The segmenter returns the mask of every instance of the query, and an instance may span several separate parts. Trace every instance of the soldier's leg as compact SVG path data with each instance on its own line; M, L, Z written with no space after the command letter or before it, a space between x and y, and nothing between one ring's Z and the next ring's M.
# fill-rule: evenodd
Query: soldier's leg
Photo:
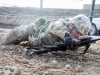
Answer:
M35 34L34 33L34 29L33 25L22 25L13 29L5 35L0 37L1 43L2 44L13 44L18 43L23 41L27 41L28 40L28 36L31 35Z

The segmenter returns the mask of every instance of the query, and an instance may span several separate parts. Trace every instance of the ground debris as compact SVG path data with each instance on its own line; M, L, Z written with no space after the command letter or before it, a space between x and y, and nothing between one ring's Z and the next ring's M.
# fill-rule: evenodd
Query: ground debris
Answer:
M73 56L65 54L63 53L65 52L57 53L49 53L38 55L34 55L31 57L30 57L26 55L25 54L26 48L24 46L16 45L0 45L0 75L7 75L15 73L14 72L19 74L20 75L100 75L100 54L98 53L96 53L96 50L100 51L99 44L100 46L100 42L97 42L97 45L96 43L91 46L89 50L85 55L79 56ZM82 47L80 50L84 50ZM16 71L13 70L17 69L16 70ZM94 50L95 52L93 52Z

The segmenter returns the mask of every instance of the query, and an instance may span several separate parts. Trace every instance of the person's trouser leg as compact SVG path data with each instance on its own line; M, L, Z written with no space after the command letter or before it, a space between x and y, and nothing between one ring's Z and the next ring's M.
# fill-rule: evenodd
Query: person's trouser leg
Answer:
M31 37L35 32L33 28L34 28L33 25L22 25L18 27L13 29L5 35L0 37L1 43L2 44L13 44L18 43L23 41L27 41L30 34Z

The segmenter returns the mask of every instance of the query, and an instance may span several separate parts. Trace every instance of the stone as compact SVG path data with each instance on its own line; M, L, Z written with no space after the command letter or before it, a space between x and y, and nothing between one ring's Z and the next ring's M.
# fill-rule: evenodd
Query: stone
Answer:
M12 68L9 66L5 66L5 70L10 70Z
M26 64L30 63L25 59L23 59L23 63Z
M3 71L0 71L0 75L3 75Z
M72 69L71 65L67 64L66 64L65 68L68 69Z
M28 68L32 67L28 64L24 64L24 67Z
M57 64L57 61L56 60L52 60L53 65L54 64Z
M16 68L18 67L12 66L11 68L11 72L14 72L11 74L16 75L21 75L21 73L20 69Z
M58 64L57 64L56 68L61 68L65 67L65 64L64 63L60 63Z
M4 73L4 75L10 75L11 73L11 71L9 70L5 70Z
M79 72L82 72L83 70L82 66L80 65L79 65L75 67L75 70Z

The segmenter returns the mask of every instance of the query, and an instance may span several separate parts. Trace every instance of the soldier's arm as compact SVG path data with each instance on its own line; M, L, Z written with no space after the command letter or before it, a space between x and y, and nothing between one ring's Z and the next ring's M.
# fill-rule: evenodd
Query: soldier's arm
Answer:
M64 39L65 33L70 34L67 28L67 26L66 26L60 21L55 21L51 23L50 24L47 30L48 32L49 33L50 33L62 39Z

